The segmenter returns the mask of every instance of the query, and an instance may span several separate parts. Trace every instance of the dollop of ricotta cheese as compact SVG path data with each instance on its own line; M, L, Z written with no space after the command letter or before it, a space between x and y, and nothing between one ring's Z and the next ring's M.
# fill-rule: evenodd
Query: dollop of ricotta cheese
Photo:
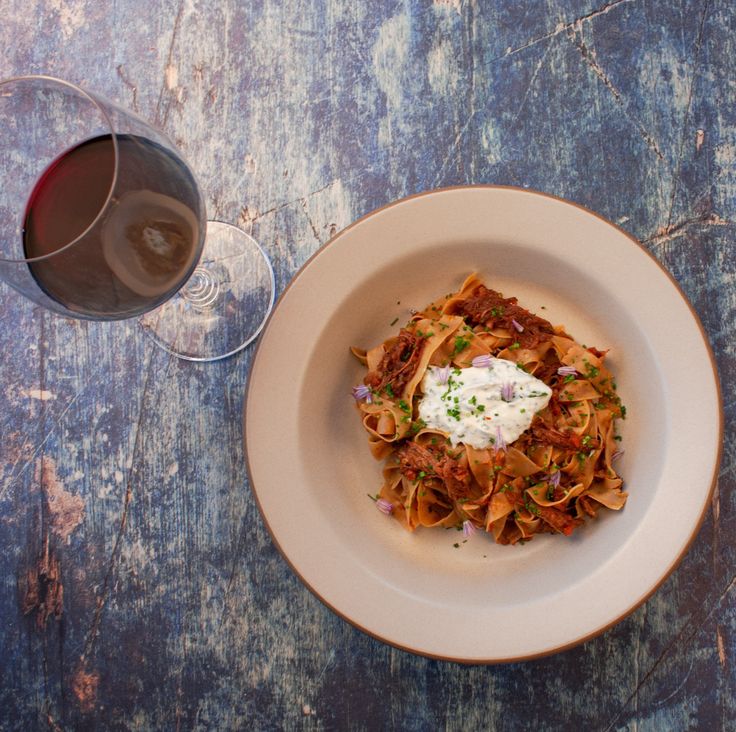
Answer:
M510 444L529 428L536 413L547 406L552 392L548 386L513 362L504 359L490 358L490 365L481 367L451 368L445 382L447 371L437 367L429 366L422 381L423 396L419 403L419 416L428 426L447 433L453 446L461 442L477 449L489 448L496 442L499 432L505 443Z

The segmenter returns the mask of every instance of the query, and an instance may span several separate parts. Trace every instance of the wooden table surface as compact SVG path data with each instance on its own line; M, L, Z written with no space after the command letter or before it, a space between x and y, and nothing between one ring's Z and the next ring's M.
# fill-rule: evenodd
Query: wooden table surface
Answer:
M418 657L374 641L335 616L305 589L276 551L251 496L243 462L241 411L253 350L208 366L178 361L155 347L133 322L98 324L63 319L35 307L5 286L0 287L0 583L0 727L4 729L647 730L736 729L736 518L734 420L736 413L736 223L736 5L728 0L424 0L349 2L334 0L173 1L4 0L0 25L0 75L48 73L81 83L140 113L168 133L188 157L203 187L211 216L238 224L260 240L273 260L279 293L309 256L354 219L392 200L431 188L464 183L510 184L550 192L589 207L636 235L676 278L700 315L714 349L723 384L725 446L719 481L701 531L680 566L646 604L604 635L559 655L505 666L465 666Z

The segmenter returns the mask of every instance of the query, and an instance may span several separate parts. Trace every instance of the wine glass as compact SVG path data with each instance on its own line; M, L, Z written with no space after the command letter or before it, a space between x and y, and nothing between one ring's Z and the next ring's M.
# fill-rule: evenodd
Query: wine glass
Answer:
M205 205L195 178L170 140L137 116L98 95L62 80L46 76L22 76L0 81L0 112L3 134L0 138L0 278L20 293L49 310L79 319L115 320L139 316L143 328L161 347L182 358L197 361L215 360L236 353L258 335L274 302L274 275L267 256L251 236L229 224L206 220Z

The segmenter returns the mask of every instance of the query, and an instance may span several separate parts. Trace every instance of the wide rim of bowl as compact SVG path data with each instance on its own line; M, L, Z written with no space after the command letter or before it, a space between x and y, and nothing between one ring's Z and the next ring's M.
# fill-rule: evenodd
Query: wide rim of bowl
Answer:
M243 443L246 467L252 493L261 516L275 546L291 570L310 592L327 608L354 627L369 636L392 647L423 657L468 665L483 665L513 663L534 660L566 651L599 636L622 621L652 597L679 565L690 550L702 526L716 486L723 452L724 416L721 383L713 350L698 314L675 278L649 250L630 233L600 214L576 202L542 191L514 186L490 184L474 184L443 187L413 194L390 202L365 214L337 233L307 259L287 284L270 313L258 339L251 364L251 372L255 365L274 316L291 287L311 264L330 247L363 222L389 209L415 199L440 195L450 192L484 190L510 191L518 194L542 197L575 208L615 229L639 250L643 251L666 277L688 309L698 329L711 365L718 407L718 444L709 487L702 510L686 543L653 586L610 621L579 638L539 652L497 658L477 659L421 651L388 638L361 625L336 607L318 592L302 574L282 547L269 522L256 489L248 451L248 438L247 413L252 381L248 380L243 407Z

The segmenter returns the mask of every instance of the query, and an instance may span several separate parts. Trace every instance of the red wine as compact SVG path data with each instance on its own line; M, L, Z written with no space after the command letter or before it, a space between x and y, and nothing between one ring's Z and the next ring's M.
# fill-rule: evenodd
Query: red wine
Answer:
M115 154L112 136L106 135L88 140L64 153L50 165L38 181L29 199L24 222L24 248L27 259L58 252L47 259L28 264L40 289L75 315L96 319L113 319L130 317L150 310L169 298L189 276L196 263L201 246L204 211L195 181L185 165L173 152L146 138L130 135L118 136L118 169L111 199L106 204L115 173Z

